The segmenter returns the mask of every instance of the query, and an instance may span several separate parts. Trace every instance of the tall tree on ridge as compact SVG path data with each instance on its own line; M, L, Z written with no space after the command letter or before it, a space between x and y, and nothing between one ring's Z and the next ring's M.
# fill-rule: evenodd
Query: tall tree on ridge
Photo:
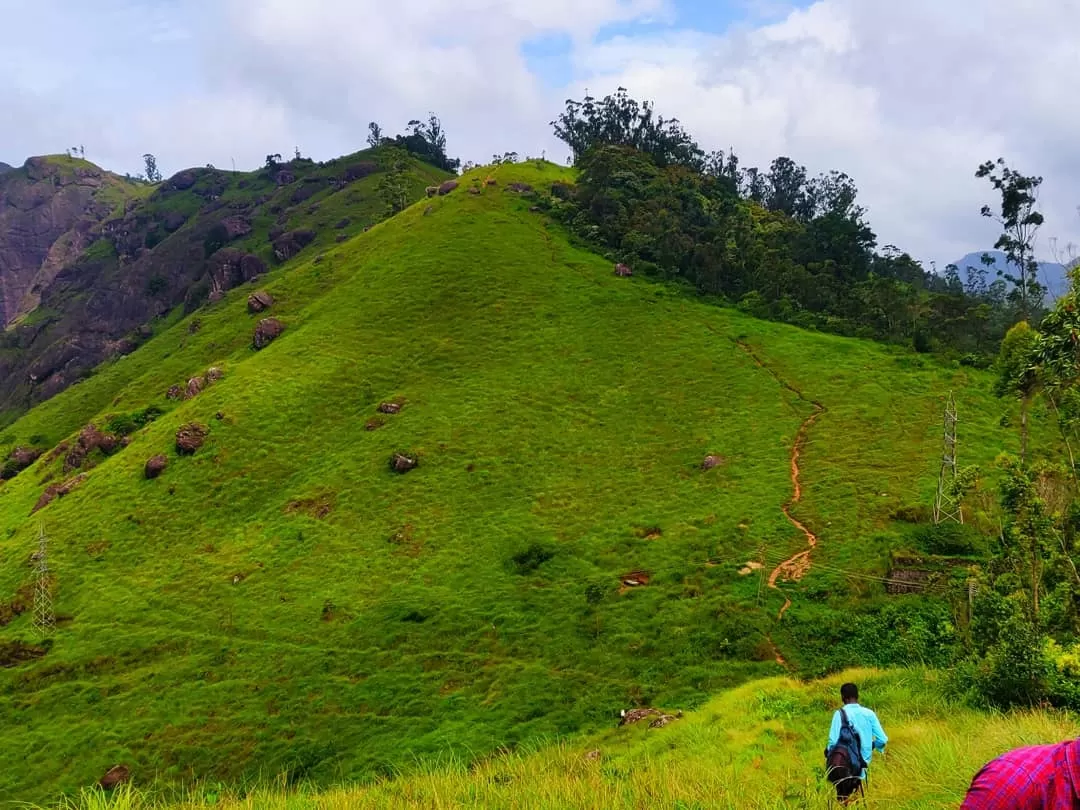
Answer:
M988 178L992 185L1001 195L1000 214L995 214L989 205L984 205L981 210L982 216L993 219L1002 227L1002 233L995 244L995 248L1005 253L1007 264L1013 267L1017 275L1005 274L1005 278L1014 285L1014 294L1023 318L1030 319L1033 309L1041 305L1045 289L1039 282L1037 276L1038 264L1034 255L1036 235L1044 220L1043 216L1036 208L1039 188L1044 178L1038 176L1026 176L1008 167L1002 157L995 161L988 161L980 165L976 173L977 178Z

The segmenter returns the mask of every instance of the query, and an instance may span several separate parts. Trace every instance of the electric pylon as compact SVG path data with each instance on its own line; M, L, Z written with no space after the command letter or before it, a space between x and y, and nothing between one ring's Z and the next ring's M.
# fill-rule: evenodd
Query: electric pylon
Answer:
M958 497L952 492L951 483L955 480L957 473L957 436L956 432L957 418L956 404L952 392L950 392L944 410L943 429L943 449L933 516L935 525L947 521L963 522L962 510Z
M47 538L43 526L39 530L38 549L34 556L36 576L34 599L34 607L33 624L39 635L44 638L48 636L55 630L55 616L53 606L50 575L47 556Z

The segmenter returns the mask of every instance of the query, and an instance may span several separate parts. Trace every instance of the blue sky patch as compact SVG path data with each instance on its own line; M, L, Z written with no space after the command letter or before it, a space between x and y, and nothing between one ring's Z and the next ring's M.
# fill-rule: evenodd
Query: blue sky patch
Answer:
M759 26L782 19L793 10L810 6L814 0L678 0L671 0L669 12L603 26L596 34L594 41L600 43L620 37L630 38L660 34L672 31L691 31L703 34L719 35L738 25ZM528 68L546 87L564 87L575 79L572 56L573 44L570 35L558 33L542 35L526 42L521 49Z

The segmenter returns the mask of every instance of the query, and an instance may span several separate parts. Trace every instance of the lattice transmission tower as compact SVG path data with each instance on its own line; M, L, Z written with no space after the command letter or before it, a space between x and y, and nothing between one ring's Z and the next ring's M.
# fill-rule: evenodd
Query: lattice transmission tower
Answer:
M933 513L934 523L939 524L946 521L964 522L959 498L951 486L957 475L957 436L956 427L958 419L956 405L952 392L950 392L945 405L943 423L943 449L936 496Z
M38 549L34 555L36 576L33 611L33 624L39 635L43 638L48 637L55 629L56 620L53 605L51 582L47 553L47 538L43 525L39 528Z

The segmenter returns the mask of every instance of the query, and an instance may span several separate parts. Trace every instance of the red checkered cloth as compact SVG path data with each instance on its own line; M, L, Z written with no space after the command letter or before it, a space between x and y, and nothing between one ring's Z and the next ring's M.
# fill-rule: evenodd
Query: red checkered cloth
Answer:
M1025 747L1012 750L987 763L975 776L960 810L1080 810L1080 739L1063 743Z

